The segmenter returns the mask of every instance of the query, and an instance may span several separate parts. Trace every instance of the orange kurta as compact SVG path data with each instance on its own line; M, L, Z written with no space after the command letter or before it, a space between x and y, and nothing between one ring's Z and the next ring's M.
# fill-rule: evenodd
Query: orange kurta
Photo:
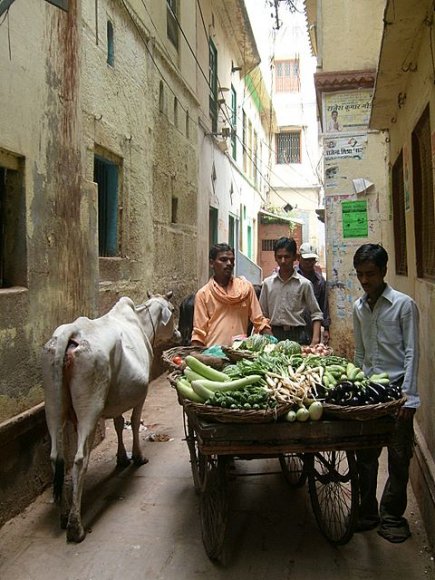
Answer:
M232 345L233 337L242 334L246 334L249 320L253 323L255 332L260 332L265 329L270 329L269 322L263 315L252 284L243 278L232 278L226 289L222 288L213 278L197 292L195 299L192 341L199 341L206 346L219 345Z

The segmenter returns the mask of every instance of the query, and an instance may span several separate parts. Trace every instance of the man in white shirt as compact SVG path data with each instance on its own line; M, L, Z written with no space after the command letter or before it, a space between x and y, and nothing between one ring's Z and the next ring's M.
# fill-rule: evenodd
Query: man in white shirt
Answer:
M417 390L419 321L417 306L410 297L391 288L384 280L387 269L388 254L383 247L377 244L364 244L355 253L353 261L357 276L365 294L354 303L353 318L355 345L355 364L362 368L366 375L387 371L391 382L401 384L403 394L408 398L405 405L397 412L395 430L388 448L388 477L379 506L376 496L379 456L382 448L357 451L357 458L360 481L360 504L359 519L356 531L364 531L379 526L378 533L390 542L397 543L405 541L411 535L407 520L403 516L407 503L407 487L409 476L409 465L413 452L413 416L420 402Z

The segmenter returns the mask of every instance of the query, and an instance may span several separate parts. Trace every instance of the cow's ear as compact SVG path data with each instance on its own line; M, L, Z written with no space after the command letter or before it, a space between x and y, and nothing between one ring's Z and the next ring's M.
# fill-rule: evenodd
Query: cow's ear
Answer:
M162 311L162 321L163 325L167 325L171 318L172 314L171 310L167 307L165 306Z
M171 290L172 291L168 291L165 296L166 299L169 300L171 299L173 295L173 291Z
M150 299L152 297L152 293L148 290L147 291L147 297Z

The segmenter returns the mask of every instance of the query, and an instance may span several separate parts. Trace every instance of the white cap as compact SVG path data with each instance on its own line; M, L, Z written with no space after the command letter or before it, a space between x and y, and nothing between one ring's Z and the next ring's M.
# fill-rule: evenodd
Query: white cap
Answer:
M299 249L299 253L303 259L308 259L313 258L318 259L318 255L316 253L314 248L308 243L302 243Z

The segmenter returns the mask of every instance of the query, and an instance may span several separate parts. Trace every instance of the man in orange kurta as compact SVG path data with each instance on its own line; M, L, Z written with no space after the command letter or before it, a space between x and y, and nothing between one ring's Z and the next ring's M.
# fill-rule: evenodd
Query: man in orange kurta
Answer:
M192 340L191 344L195 346L232 345L234 335L246 335L249 319L253 324L256 333L272 334L268 319L263 316L253 285L243 278L233 277L234 261L234 250L227 244L216 244L211 248L209 256L210 265L213 270L213 275L205 286L198 291L195 298Z

